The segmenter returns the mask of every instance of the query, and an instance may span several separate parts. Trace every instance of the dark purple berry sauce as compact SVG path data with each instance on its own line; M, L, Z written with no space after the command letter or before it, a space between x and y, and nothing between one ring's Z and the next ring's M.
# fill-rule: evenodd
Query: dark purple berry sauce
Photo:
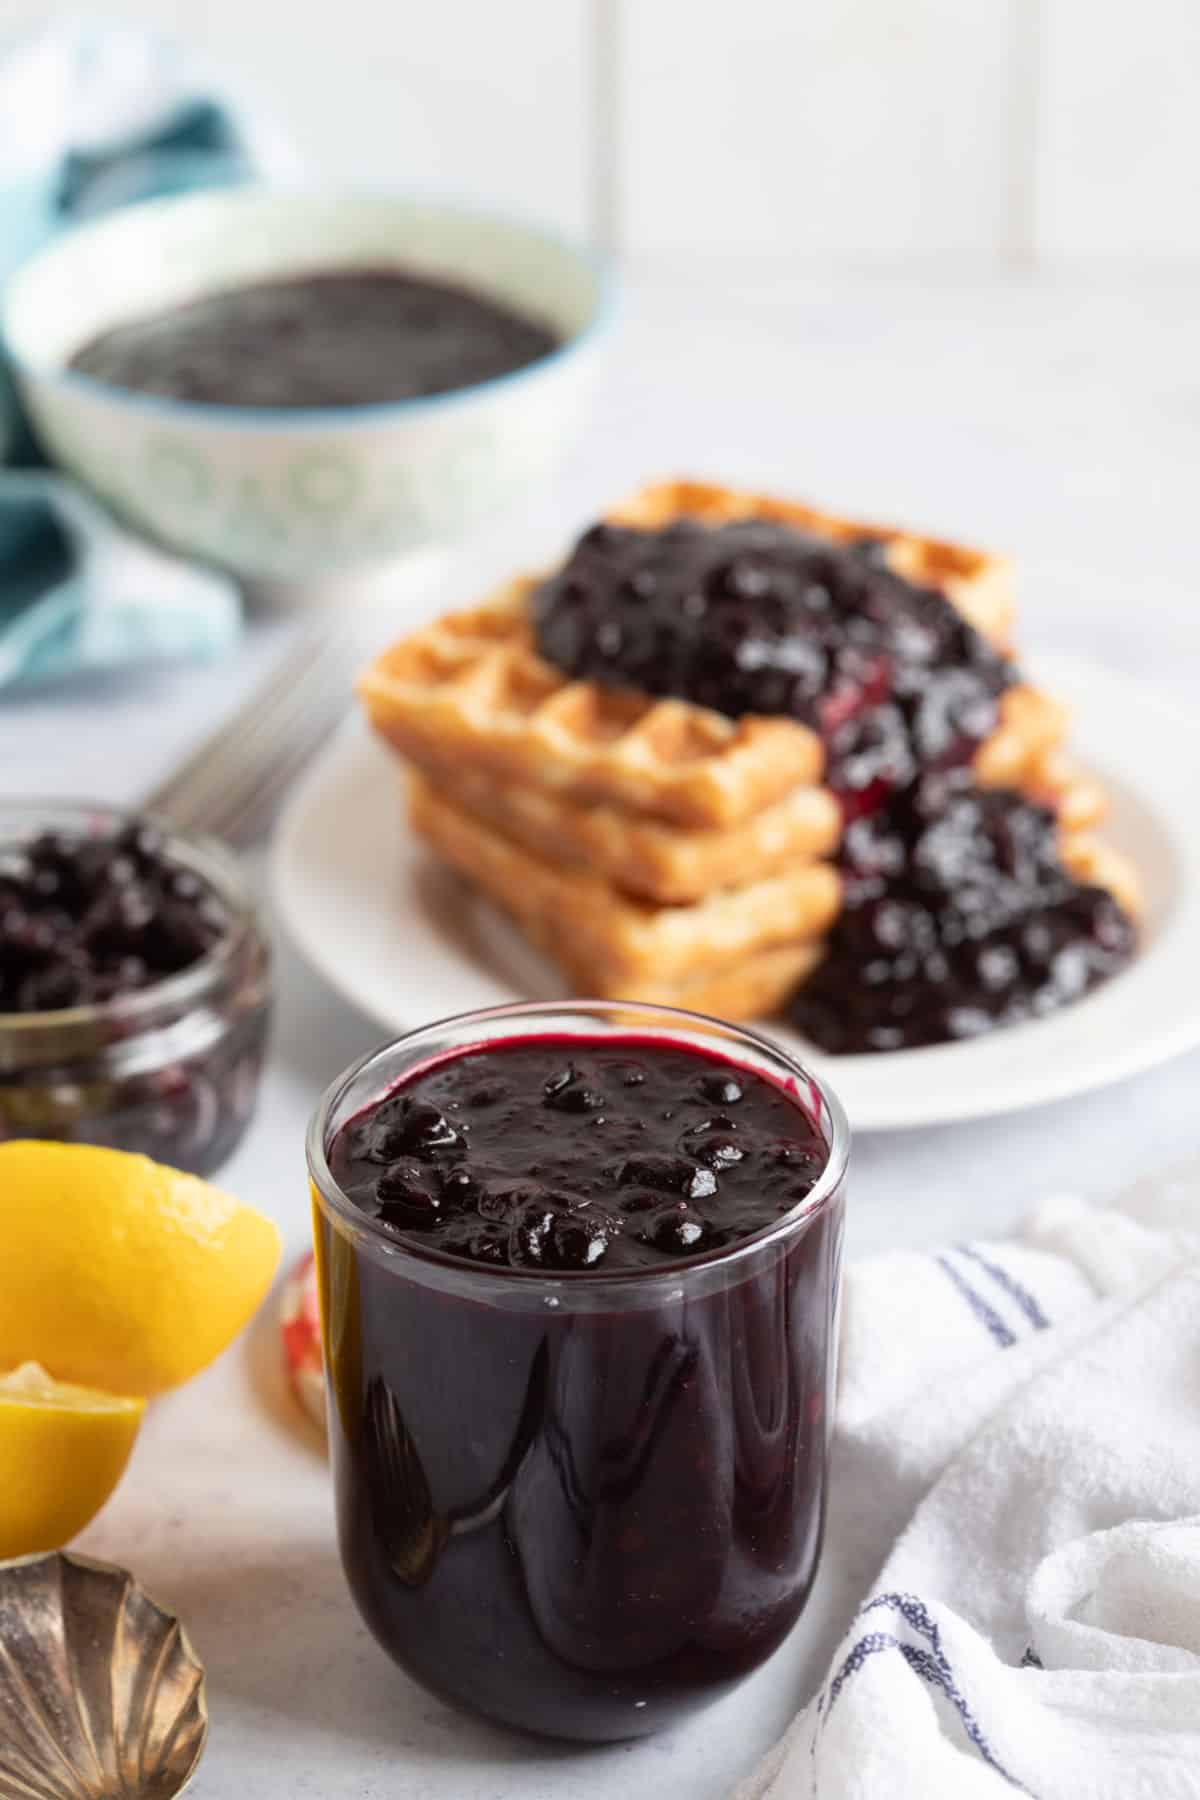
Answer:
M153 824L96 806L13 808L0 854L0 1139L25 1137L98 1144L145 1154L188 1172L211 1175L239 1143L253 1110L265 1048L269 1006L269 951L237 876L207 849L164 837ZM54 819L53 830L30 831L30 820Z
M846 899L824 959L793 1000L790 1016L807 1036L831 1051L881 1051L975 1037L996 1026L1041 1017L1080 997L1124 966L1134 950L1134 927L1105 889L1075 882L1060 864L1055 815L1007 791L978 789L965 771L919 778L876 815L857 819L846 828L841 853Z
M683 519L653 533L601 523L583 535L563 568L539 588L533 605L539 650L572 676L689 700L735 717L750 713L793 716L820 733L826 748L826 781L840 801L846 826L840 858L846 880L844 905L818 969L798 992L790 1013L805 1035L830 1052L879 1051L957 1039L1055 1010L1121 969L1134 951L1134 927L1107 891L1074 882L1058 860L1053 815L1013 791L978 792L968 771L976 752L997 725L999 698L1018 676L943 594L909 582L888 568L876 540L836 545L771 521L746 520L711 528Z
M146 823L134 823L112 836L42 835L26 845L0 851L0 1013L33 1013L94 1005L145 988L192 965L205 955L229 928L229 914L214 892L191 870L170 859L159 831Z
M810 1193L829 1152L797 1096L744 1068L656 1037L512 1039L431 1064L341 1129L327 1152L338 1183L397 1240L365 1242L323 1205L316 1226L340 1545L353 1596L376 1637L403 1668L438 1694L525 1729L592 1742L638 1736L683 1720L760 1666L798 1620L815 1577L825 1513L844 1188L840 1179L778 1232L752 1237ZM403 1250L449 1251L453 1264Z
M279 408L392 403L458 389L519 370L552 352L558 340L545 325L481 294L399 269L383 267L325 271L261 282L208 296L114 328L77 351L70 367L111 385L194 403Z
M1010 666L940 593L906 582L885 565L874 540L840 546L770 521L744 520L713 528L682 519L654 533L600 523L585 533L560 571L543 584L534 600L539 650L548 660L575 676L691 701L735 717L752 714L792 716L821 733L828 751L827 782L838 794L848 817L874 809L920 770L964 765L996 725L998 695L1016 678Z
M331 1150L330 1167L343 1192L390 1231L478 1264L555 1272L647 1267L728 1247L763 1230L807 1198L827 1162L826 1144L794 1098L766 1077L705 1052L644 1040L538 1036L460 1053L425 1068L342 1128Z

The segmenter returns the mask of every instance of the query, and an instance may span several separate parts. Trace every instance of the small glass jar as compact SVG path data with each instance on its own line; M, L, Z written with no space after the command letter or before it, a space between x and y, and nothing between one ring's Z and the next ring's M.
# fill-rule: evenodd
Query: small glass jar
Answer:
M329 1088L310 1126L308 1146L340 1544L349 1584L362 1615L388 1653L433 1691L511 1725L584 1742L632 1738L667 1726L716 1699L770 1656L798 1619L815 1578L825 1513L848 1132L838 1101L778 1048L744 1030L671 1009L620 1003L569 1002L492 1008L419 1029L356 1064ZM808 1197L764 1231L708 1254L614 1273L482 1267L397 1236L355 1206L332 1175L328 1154L340 1129L426 1063L522 1035L602 1041L616 1033L645 1062L664 1047L714 1053L783 1086L828 1145L828 1163Z
M217 896L228 916L230 926L203 957L175 974L101 1003L30 1013L0 1013L0 1138L34 1138L98 1144L146 1154L185 1171L208 1176L226 1160L244 1134L256 1101L268 1027L270 955L249 886L236 860L213 840L178 832L155 820L163 835L165 857L196 875ZM23 846L47 831L69 839L113 837L142 818L104 805L53 802L0 803L0 850Z

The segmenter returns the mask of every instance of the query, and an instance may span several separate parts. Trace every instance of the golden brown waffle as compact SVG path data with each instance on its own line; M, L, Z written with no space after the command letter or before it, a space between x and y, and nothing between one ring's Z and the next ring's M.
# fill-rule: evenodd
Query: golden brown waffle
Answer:
M684 516L714 526L745 518L771 520L838 543L868 538L884 545L886 563L907 580L945 592L974 627L1001 649L1010 647L1014 616L1011 564L994 553L824 512L800 503L681 478L646 485L608 513L611 522L652 530Z
M765 1018L781 1011L821 958L824 944L777 946L740 959L724 968L705 973L692 982L679 985L642 980L634 986L606 977L564 968L576 991L601 999L636 1000L645 1004L671 1005L736 1021Z
M625 894L661 904L687 905L722 887L747 885L789 867L832 855L841 837L841 811L831 792L818 786L800 787L739 825L724 830L679 828L608 806L587 807L544 790L497 781L484 774L447 765L429 771L439 790L483 822L542 858L597 875Z
M794 789L819 783L825 760L817 734L792 719L748 717L737 721L684 701L662 700L568 680L535 653L527 604L534 582L523 578L472 611L445 616L384 652L360 677L359 690L374 728L401 754L431 771L452 767L583 803L616 806L679 825L707 830L741 825ZM999 728L978 753L977 768L988 785L1014 785L1031 759L1062 740L1066 710L1034 688L1019 685L1002 695Z
M1006 690L1000 697L998 727L980 747L974 760L974 772L981 785L992 787L1024 788L1034 771L1044 766L1046 759L1063 741L1069 720L1068 709L1061 703L1039 690L1026 685L1018 685Z
M686 971L678 939L656 968L651 966L655 934L665 913L692 943L710 926L718 908L713 901L676 909L644 908L622 900L601 882L564 871L516 846L440 798L419 778L412 783L412 823L446 862L514 917L533 943L556 961L575 990L600 998L626 999L680 1006L734 1020L766 1017L781 1010L821 959L824 943L819 936L745 952L725 944L722 961ZM1064 833L1060 846L1064 864L1077 879L1106 887L1136 921L1143 913L1143 896L1134 867L1110 846L1085 833ZM617 912L617 934L632 926L636 968L610 960L603 913L596 920L593 907ZM583 928L577 932L571 926L583 895ZM711 931L706 941L710 955L714 949Z
M474 610L445 617L384 652L361 676L358 689L373 727L399 752L420 765L475 768L496 778L544 788L584 803L612 804L680 824L712 828L739 823L796 786L818 781L825 757L817 734L792 720L753 718L736 721L686 702L656 699L569 680L535 653L526 604L536 579L518 579Z
M1104 818L1108 810L1108 795L1099 780L1085 772L1057 746L1052 746L1041 754L1030 758L1023 773L1020 787L1028 798L1049 807L1056 812L1063 830L1070 834L1089 830Z
M510 913L532 939L593 991L629 992L645 983L680 985L697 981L700 976L778 945L810 944L824 935L840 906L840 878L831 863L812 862L737 889L723 889L690 906L658 907L620 895L609 883L532 854L438 794L429 782L414 776L410 791L410 815L414 829L431 842L440 855Z
M551 790L580 803L618 806L684 826L708 828L738 825L794 788L819 782L825 756L817 735L793 719L748 717L737 721L683 701L663 700L568 679L535 653L528 601L541 576L517 578L474 609L447 616L384 652L365 672L358 687L373 726L402 754L426 766L474 767L498 780ZM887 543L889 560L905 576L940 588L994 643L1007 644L1013 611L1007 563L984 552L837 517L800 505L690 481L645 486L612 512L611 518L652 528L684 515L714 524L747 515L779 520L839 542L869 535Z
M821 783L825 758L817 735L794 719L750 717L734 721L705 708L569 679L537 655L528 602L541 577L516 579L477 607L442 619L385 652L362 677L360 691L375 729L421 771L412 788L412 822L447 861L514 916L533 942L553 955L577 987L603 997L657 1000L743 1018L777 1011L818 961L840 903L840 876L828 861L840 833L837 803ZM608 516L650 529L685 515L713 525L743 516L775 519L838 542L867 536L882 542L890 565L911 580L938 588L998 647L1011 643L1012 603L1007 563L983 552L839 518L798 505L691 482L646 487ZM1015 788L1057 809L1064 865L1078 878L1106 886L1135 918L1143 908L1136 871L1090 832L1106 807L1103 789L1063 754L1066 709L1037 689L1018 685L1001 696L998 725L974 760L982 784Z
M1106 842L1086 832L1067 833L1060 838L1060 855L1064 866L1075 880L1106 889L1136 925L1145 917L1145 893L1138 870L1129 858Z

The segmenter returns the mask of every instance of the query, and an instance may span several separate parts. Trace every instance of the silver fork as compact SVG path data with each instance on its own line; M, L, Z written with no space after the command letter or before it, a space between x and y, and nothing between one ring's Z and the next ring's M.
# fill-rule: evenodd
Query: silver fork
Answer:
M249 699L143 802L146 810L158 813L180 828L208 832L238 847L253 843L269 826L285 791L351 707L353 681L367 654L363 619L332 621L311 627Z

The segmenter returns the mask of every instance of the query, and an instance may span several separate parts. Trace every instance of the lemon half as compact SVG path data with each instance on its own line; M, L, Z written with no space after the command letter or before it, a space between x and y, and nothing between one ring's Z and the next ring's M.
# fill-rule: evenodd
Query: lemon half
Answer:
M142 1418L145 1402L54 1381L38 1364L31 1362L0 1378L0 1559L57 1549L84 1528L109 1498L126 1467Z
M91 1146L19 1140L0 1144L0 1370L32 1360L52 1370L55 1378L119 1394L151 1395L187 1380L212 1360L248 1322L269 1289L281 1254L278 1230L269 1219L208 1183L134 1154Z

